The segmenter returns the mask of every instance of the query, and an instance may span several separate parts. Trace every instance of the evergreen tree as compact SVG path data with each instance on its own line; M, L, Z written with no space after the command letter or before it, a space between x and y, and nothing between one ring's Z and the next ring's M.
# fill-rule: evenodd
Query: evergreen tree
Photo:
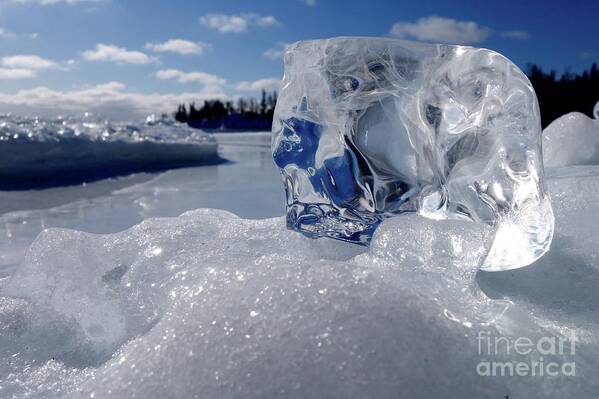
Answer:
M581 112L591 117L594 106L599 100L599 71L595 62L589 70L585 70L580 74L574 74L568 69L558 78L556 72L553 70L546 74L538 65L529 65L527 69L527 74L536 92L539 103L543 128L562 115L575 111Z
M187 123L188 121L188 116L186 107L184 104L180 104L177 110L174 115L175 120L181 123Z
M180 122L186 122L195 127L210 129L226 128L229 126L236 126L241 129L269 129L272 122L277 96L276 92L268 93L263 90L259 102L254 98L245 99L239 98L235 107L231 101L224 102L220 100L205 100L199 109L194 101L187 107L183 104L179 105L177 110L174 114L175 119Z
M260 115L264 117L266 115L267 109L266 92L263 88L261 92L260 111Z

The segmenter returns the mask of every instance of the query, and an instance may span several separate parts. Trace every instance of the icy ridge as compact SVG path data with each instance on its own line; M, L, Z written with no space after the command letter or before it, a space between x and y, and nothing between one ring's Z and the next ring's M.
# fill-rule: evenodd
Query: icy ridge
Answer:
M48 120L35 118L20 118L8 115L0 116L0 189L18 189L47 186L86 181L134 172L156 170L178 165L215 163L219 161L216 142L212 136L169 120L150 118L142 123L118 123L92 118L73 118Z

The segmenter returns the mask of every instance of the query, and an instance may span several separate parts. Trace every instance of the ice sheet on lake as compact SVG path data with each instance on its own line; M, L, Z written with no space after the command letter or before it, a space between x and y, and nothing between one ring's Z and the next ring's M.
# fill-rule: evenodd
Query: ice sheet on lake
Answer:
M5 396L26 397L179 397L398 397L537 397L591 397L599 391L594 372L599 365L599 349L596 338L599 323L593 315L599 309L596 228L599 204L599 168L564 170L549 181L558 227L550 253L528 268L502 273L476 273L492 242L492 230L463 221L434 221L415 215L386 220L377 230L369 250L331 240L311 240L285 229L282 218L246 221L224 211L202 209L174 218L150 219L122 233L98 235L63 229L45 230L32 245L24 262L3 288L0 303L0 385ZM578 373L575 379L561 375L550 378L489 378L476 375L478 334L481 330L498 337L565 337L575 330L578 336L575 356L546 357L545 361L575 361ZM536 353L516 360L535 361ZM497 360L515 360L511 357L498 355Z
M543 148L545 167L553 167L573 165L599 165L599 103L597 103L594 110L594 119L590 118L582 113L574 112L564 115L552 122L543 132Z
M219 146L219 154L231 162L215 165L171 170L158 174L140 174L81 185L34 191L0 191L0 278L10 275L16 266L21 262L28 247L43 229L53 227L69 228L95 233L110 233L124 230L150 217L176 216L188 210L205 207L225 209L247 218L265 218L283 215L284 209L284 196L278 172L273 164L270 152L270 135L266 133L229 133L213 135ZM239 199L242 192L243 200Z

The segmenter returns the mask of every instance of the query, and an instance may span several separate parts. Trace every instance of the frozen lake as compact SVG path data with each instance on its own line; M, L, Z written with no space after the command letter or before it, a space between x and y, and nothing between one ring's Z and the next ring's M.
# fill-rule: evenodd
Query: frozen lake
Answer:
M491 228L455 220L435 221L416 215L388 219L381 224L368 248L326 239L312 240L285 228L283 186L271 159L269 133L215 135L221 156L230 161L219 165L176 169L161 173L143 173L76 186L33 191L1 192L0 290L0 397L30 398L217 397L399 397L515 397L596 398L599 390L595 377L598 363L597 320L599 277L596 224L599 211L599 166L570 156L547 171L547 182L557 226L550 251L529 267L494 274L477 270L488 249ZM562 370L553 378L488 376L481 372L480 364L514 362L535 368L543 360L549 371L555 364ZM506 350L481 351L481 342L514 342L523 337L537 344L556 339L566 340L566 353L537 350L519 357ZM591 127L591 133L572 128L564 146L594 148L596 122L588 123L581 115L569 115L563 123L582 121ZM545 131L549 141L563 129Z
M2 239L0 243L0 278L7 277L20 262L30 244L42 230L52 227L61 227L95 233L110 233L124 230L150 217L162 217L177 216L186 211L203 207L228 210L244 218L264 218L283 215L284 209L284 193L279 174L274 165L270 151L270 132L258 133L230 133L216 134L219 154L230 162L217 165L175 169L160 173L140 173L125 177L106 179L82 185L23 191L0 191L0 220Z

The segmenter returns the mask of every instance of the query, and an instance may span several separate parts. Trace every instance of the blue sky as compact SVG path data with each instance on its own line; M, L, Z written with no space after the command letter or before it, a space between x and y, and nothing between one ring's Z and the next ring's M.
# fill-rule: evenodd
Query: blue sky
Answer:
M286 44L299 40L345 35L390 36L436 42L452 42L490 48L501 52L523 68L529 61L560 72L568 68L578 71L599 59L599 1L439 1L263 0L209 1L175 0L0 0L0 112L49 115L72 114L90 111L120 118L137 118L148 112L172 110L176 103L215 97L226 98L257 95L259 88L274 89L282 73L281 52Z

